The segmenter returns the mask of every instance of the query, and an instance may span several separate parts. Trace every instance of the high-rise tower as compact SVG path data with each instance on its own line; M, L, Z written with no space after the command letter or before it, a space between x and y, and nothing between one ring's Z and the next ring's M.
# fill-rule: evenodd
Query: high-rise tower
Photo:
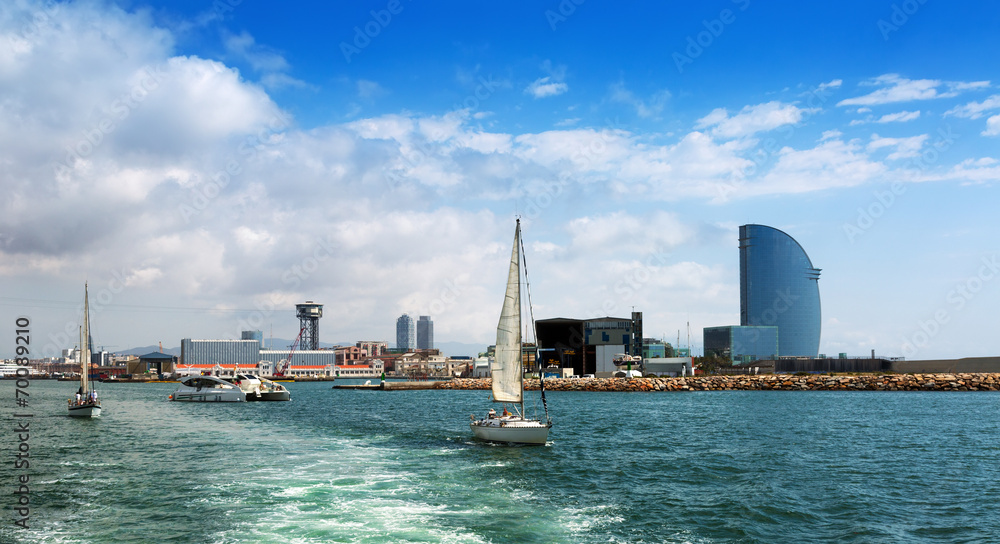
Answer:
M419 349L433 349L434 345L434 339L433 322L429 316L419 316L416 326L416 347Z
M396 320L396 349L411 350L416 347L416 337L414 320L406 314L404 314Z
M751 224L739 226L741 326L778 326L778 356L818 356L821 331L821 310L818 283L820 269L814 267L802 247L786 233L768 226Z
M323 312L323 305L314 303L313 301L307 301L303 304L296 304L296 315L300 320L300 327L302 334L299 345L300 350L319 350L319 329L318 324Z

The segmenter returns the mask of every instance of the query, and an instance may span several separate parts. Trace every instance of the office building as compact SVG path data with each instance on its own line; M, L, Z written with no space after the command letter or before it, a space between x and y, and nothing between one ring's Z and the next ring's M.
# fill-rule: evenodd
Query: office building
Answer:
M429 316L419 316L416 326L416 345L418 349L434 349L434 337L433 322Z
M406 314L404 314L396 320L396 350L412 350L416 348L416 336L414 320Z

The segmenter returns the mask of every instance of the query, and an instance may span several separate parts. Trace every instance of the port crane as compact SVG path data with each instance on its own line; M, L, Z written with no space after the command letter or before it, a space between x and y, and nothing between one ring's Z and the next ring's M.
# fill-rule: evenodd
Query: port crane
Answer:
M278 365L274 373L274 377L284 377L286 372L290 369L292 357L295 350L299 344L302 337L307 328L302 327L299 333L290 347L289 355L285 360Z

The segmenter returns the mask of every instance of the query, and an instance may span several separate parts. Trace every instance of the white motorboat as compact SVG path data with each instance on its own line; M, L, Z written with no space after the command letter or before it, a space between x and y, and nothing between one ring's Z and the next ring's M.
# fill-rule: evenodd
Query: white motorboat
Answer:
M245 393L247 401L290 401L290 392L282 385L267 379L251 374L244 374L238 373L230 381L237 386Z
M177 389L168 397L172 401L209 402L243 402L247 401L247 395L240 387L214 376L192 376L181 381Z
M502 414L498 417L494 409L489 410L487 417L477 420L473 415L470 426L475 438L492 442L542 445L546 444L551 422L548 417L544 393L544 383L540 377L542 400L546 413L545 421L527 417L524 410L524 399L521 324L520 255L523 250L520 238L520 224L518 219L515 231L514 245L511 257L505 298L497 330L497 337L494 362L491 369L492 379L492 400L503 404ZM507 411L508 403L514 411Z
M72 417L99 417L102 411L102 407L96 391L89 379L91 353L90 344L89 301L88 288L85 282L85 298L83 324L80 328L80 343L79 354L81 367L80 380L80 386L74 398L68 400L68 415Z

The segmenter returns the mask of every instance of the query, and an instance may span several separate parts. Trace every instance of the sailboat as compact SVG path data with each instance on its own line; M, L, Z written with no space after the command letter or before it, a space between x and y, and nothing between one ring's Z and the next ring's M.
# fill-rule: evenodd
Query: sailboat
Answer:
M75 398L68 400L68 415L72 417L99 417L101 413L101 403L89 380L91 352L90 348L89 297L86 283L85 285L85 298L83 323L80 329L80 348L79 352L81 365L80 386Z
M485 418L477 419L473 415L470 427L475 437L479 439L494 442L545 445L551 425L546 408L544 421L528 418L524 410L524 397L521 329L522 325L521 307L520 258L523 251L520 235L520 222L518 218L516 228L505 297L497 329L497 337L494 361L491 368L492 380L492 401L502 404L502 414L498 415L495 409L491 409ZM540 375L543 405L545 405L544 388ZM514 410L508 412L508 404Z

